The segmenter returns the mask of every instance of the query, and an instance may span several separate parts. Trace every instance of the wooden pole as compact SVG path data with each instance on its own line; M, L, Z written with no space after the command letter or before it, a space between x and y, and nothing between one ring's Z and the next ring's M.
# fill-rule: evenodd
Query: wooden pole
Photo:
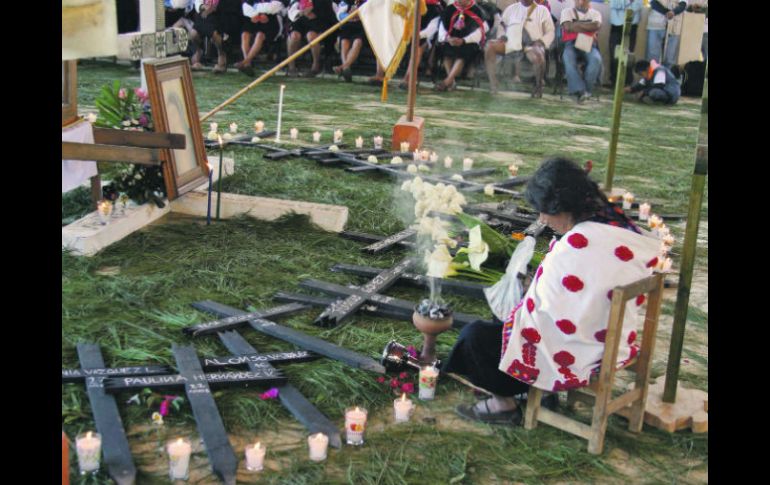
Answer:
M671 403L675 402L680 365L694 264L698 230L703 195L708 166L708 65L707 63L702 99L701 117L694 169L685 237L683 245L682 258L672 332L663 397L663 402Z
M410 70L411 73L409 83L407 114L407 121L412 122L414 119L414 109L416 101L416 97L419 60L419 38L421 23L420 4L420 0L415 0L415 10L410 62L411 65Z
M633 12L630 8L625 11L625 19L621 44L617 46L615 54L618 59L618 71L616 75L616 81L613 105L613 115L611 127L611 137L610 141L605 184L604 190L607 194L611 193L614 174L614 169L616 157L622 106L624 94L624 89L626 76L628 55L626 51L628 45L630 45L630 35Z
M212 110L201 117L200 122L205 121L216 113L236 100L251 89L265 80L302 55L353 18L359 16L359 10L356 10L344 19L328 29L291 56L286 59L239 91L234 95Z

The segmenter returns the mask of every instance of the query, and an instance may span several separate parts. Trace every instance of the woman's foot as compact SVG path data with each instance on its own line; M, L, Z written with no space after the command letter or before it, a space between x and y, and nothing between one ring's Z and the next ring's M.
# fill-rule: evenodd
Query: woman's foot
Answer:
M215 74L222 74L226 72L227 68L226 64L217 64L211 71Z
M296 67L289 67L287 71L287 77L299 77L299 73Z
M343 69L342 65L337 65L339 66L334 66L333 69L334 73L335 73L341 76L343 71Z
M379 78L375 76L376 77L372 77L368 78L367 82L369 85L378 86L382 85L384 79L383 78Z
M353 77L351 69L347 68L343 70L341 74L346 82L352 82L353 78Z
M457 414L464 418L489 424L503 424L516 426L520 424L522 420L522 412L512 399L506 398L502 400L497 398L492 398L480 401L474 405L469 405L465 404L457 406L456 410Z
M206 69L204 65L199 62L197 62L191 65L191 70L194 71L205 71Z

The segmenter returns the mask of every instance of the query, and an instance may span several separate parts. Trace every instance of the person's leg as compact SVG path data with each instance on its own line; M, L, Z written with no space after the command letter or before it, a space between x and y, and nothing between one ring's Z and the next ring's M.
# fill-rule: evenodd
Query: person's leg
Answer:
M633 24L631 25L630 36L630 41L629 52L633 53L635 51L637 35L638 28L638 24Z
M609 44L609 53L611 61L610 64L610 79L613 86L614 86L617 78L617 74L618 60L615 54L616 47L621 44L622 36L623 26L611 25L610 29Z
M581 95L586 89L585 83L578 70L577 63L577 57L578 55L574 46L574 42L568 42L564 47L563 55L562 56L565 73L567 77L568 90L568 94L573 95Z
M244 60L243 65L249 67L255 58L259 53L264 44L265 38L265 33L260 31L256 33L254 42L247 54Z
M586 53L586 65L584 74L586 90L589 95L593 93L594 86L599 80L599 76L602 66L602 58L599 50L594 46L590 53Z
M217 64L212 71L216 73L219 72L225 72L227 68L227 61L226 54L224 48L224 43L223 38L219 31L215 31L211 37L212 41L215 46L217 50L218 57Z
M666 45L665 58L663 64L669 67L676 65L678 55L680 35L668 35L668 41Z
M660 63L661 63L663 42L665 34L665 30L647 30L647 37L646 60L655 60Z
M298 51L300 47L302 38L300 32L295 30L291 32L287 40L287 53L289 57L290 57ZM291 60L288 65L288 69L289 75L296 75L297 71L296 64L296 60Z
M241 37L241 48L243 57L243 61L236 63L235 67L243 67L246 63L246 59L248 58L248 54L251 49L252 42L251 41L252 35L248 30L243 30Z
M669 95L666 91L661 88L651 88L646 90L640 100L648 104L668 104L670 99Z
M321 72L320 61L321 47L320 43L319 43L311 47L312 63L310 72L310 76L314 76ZM308 31L306 38L309 44L319 36L318 32L312 31Z
M533 67L535 75L535 82L532 94L533 97L542 97L542 92L544 83L546 60L546 52L543 45L537 43L524 50L525 54Z
M345 38L340 40L340 53L341 63L338 65L333 67L333 71L339 75L345 67L347 57L351 47L351 43L350 39Z
M361 51L363 42L361 38L355 38L352 43L344 62L343 66L343 70L350 69L352 65L357 59Z
M191 67L196 69L203 68L203 66L200 61L203 53L202 46L202 39L200 34L194 29L191 29L189 36L189 41L193 46L194 53L193 54L190 61L191 63Z
M488 76L490 84L490 92L495 95L498 91L498 82L496 73L497 67L497 55L505 55L505 42L498 40L493 40L488 42L485 51L485 66Z
M445 86L449 89L453 88L455 84L455 78L462 73L465 62L462 58L458 57L459 58L455 59L444 81Z

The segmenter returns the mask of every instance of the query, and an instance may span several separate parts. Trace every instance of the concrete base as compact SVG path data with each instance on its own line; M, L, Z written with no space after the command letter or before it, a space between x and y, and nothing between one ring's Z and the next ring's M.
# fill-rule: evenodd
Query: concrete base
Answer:
M671 433L682 429L691 428L693 433L704 433L708 431L708 393L700 390L684 388L678 383L675 403L666 403L662 401L663 391L665 380L661 378L649 387L644 419L645 424L667 431ZM624 410L617 413L626 416Z
M393 128L392 137L392 151L401 151L401 142L409 142L410 147L410 151L421 149L424 139L424 118L415 116L412 122L407 121L406 116L402 116Z

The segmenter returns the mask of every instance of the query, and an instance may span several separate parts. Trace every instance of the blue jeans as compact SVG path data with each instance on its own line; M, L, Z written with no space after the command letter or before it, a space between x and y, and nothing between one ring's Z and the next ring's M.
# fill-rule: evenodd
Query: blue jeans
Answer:
M665 30L647 30L646 59L647 61L654 59L659 63L661 62L663 45L666 32Z
M663 63L666 67L670 67L676 64L678 54L680 37L679 35L669 35L668 40L666 46L665 58Z
M576 49L574 41L569 41L564 45L563 60L568 83L568 94L581 94L585 92L591 94L600 74L602 66L602 61L601 54L595 45L589 53ZM578 61L584 61L586 64L583 77L579 72L578 67Z

